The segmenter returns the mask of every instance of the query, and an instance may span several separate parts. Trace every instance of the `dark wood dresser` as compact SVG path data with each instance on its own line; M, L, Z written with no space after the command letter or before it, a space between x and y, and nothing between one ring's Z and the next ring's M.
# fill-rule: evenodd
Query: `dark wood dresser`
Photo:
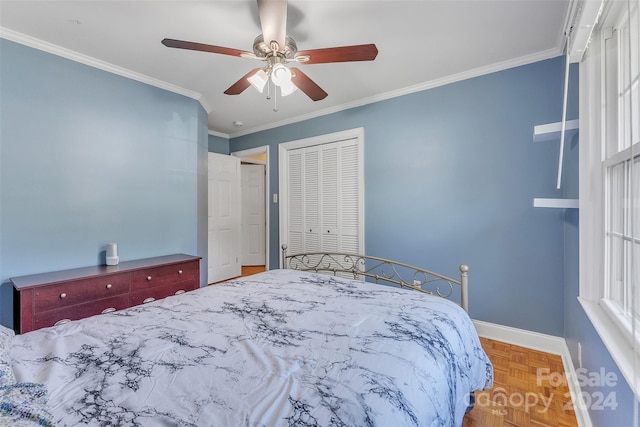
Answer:
M149 302L199 288L200 275L200 257L181 254L174 254L165 256L122 262L114 266L95 266L24 276L11 278L16 294L14 301L14 314L17 332L22 333L98 314L105 313Z

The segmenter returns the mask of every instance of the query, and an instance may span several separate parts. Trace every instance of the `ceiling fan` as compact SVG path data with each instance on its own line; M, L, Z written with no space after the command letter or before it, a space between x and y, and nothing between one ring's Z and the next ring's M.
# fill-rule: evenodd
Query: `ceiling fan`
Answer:
M252 52L212 45L166 38L161 43L168 47L200 51L261 60L266 63L263 67L252 69L223 93L230 95L238 95L250 86L254 86L261 93L269 80L279 88L282 96L286 96L292 93L298 88L314 101L322 100L327 96L326 92L298 68L284 66L291 62L310 64L359 61L371 61L376 58L378 51L375 44L356 45L298 51L295 41L286 34L287 0L257 0L262 33L254 41Z

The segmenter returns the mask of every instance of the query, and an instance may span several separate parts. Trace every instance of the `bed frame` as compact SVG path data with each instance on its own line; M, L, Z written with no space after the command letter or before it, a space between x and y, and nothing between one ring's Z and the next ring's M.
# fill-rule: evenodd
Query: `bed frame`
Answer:
M460 279L455 279L421 268L411 265L373 256L339 252L311 252L287 255L287 244L282 244L282 256L283 268L337 275L359 280L374 279L375 283L391 284L450 299L456 286L460 286L460 300L459 305L468 313L468 274L469 268L466 264L459 265Z

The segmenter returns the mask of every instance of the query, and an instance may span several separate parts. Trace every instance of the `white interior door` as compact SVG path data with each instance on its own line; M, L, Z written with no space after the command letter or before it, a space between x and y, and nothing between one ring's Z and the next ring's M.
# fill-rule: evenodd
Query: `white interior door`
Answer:
M239 276L241 272L240 254L241 242L241 198L240 159L232 156L213 153L208 153L208 284Z
M242 222L242 265L247 266L254 266L265 265L266 256L265 251L266 220L265 215L265 166L252 164L241 164Z
M364 178L363 131L358 129L280 144L279 148L280 158L279 166L280 176L280 235L281 243L287 244L287 254L320 251L361 253L364 249Z

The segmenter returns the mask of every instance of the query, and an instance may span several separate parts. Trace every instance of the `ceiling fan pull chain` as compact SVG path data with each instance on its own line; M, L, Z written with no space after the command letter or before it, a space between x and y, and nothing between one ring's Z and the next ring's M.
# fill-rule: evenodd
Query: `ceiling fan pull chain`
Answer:
M277 89L278 88L274 87L274 106L273 111L276 112L278 111L277 104Z

